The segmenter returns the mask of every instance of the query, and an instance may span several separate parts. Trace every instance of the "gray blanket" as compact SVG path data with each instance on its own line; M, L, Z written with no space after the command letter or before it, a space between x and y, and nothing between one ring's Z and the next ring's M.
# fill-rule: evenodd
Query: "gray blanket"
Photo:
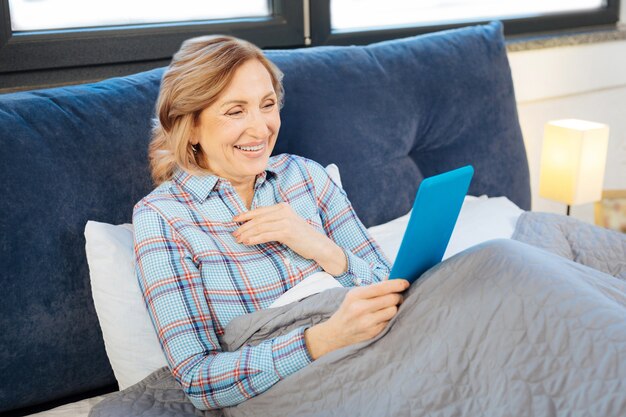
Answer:
M626 281L626 234L597 227L566 216L548 213L525 212L520 217L516 225L516 229L512 238L535 246L622 279Z
M140 383L101 402L90 412L92 417L224 415L229 416L380 416L626 416L626 282L609 274L526 244L510 240L499 240L485 243L465 251L431 269L409 289L399 312L382 334L372 340L332 352L278 383L264 393L241 404L218 412L201 412L194 408L165 368L154 373ZM254 344L306 323L315 324L329 317L341 303L347 289L333 289L308 298L294 305L261 311L235 319L227 326L222 345L227 350L235 350L244 344ZM623 273L626 236L618 234L606 239L606 231L594 228L581 239L592 239L594 251L603 259L606 253L615 253L618 266L576 253L573 259L608 265L605 271ZM534 216L524 216L518 225L516 238L532 241L533 232L525 233L522 228L533 229ZM541 240L546 249L562 254L567 252L562 246ZM556 230L572 237L569 228L581 225L576 222ZM547 223L563 221L552 218ZM597 248L608 243L611 247Z

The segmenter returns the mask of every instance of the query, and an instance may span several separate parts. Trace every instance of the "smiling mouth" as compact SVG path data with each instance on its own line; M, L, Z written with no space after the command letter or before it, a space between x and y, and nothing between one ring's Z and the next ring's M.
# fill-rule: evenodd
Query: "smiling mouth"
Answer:
M261 143L261 144L253 146L242 146L234 145L234 147L242 151L247 152L257 152L265 148L265 144L263 143Z

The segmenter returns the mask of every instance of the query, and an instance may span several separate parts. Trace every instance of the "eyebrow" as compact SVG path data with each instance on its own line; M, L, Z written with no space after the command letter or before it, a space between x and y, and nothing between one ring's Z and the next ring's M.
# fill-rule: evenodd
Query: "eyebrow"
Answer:
M230 100L221 104L220 107L223 107L227 105L238 104L247 104L248 102L244 100ZM263 96L262 100L264 100L273 95L275 95L275 93L274 91L270 91L272 92L268 92L265 96Z

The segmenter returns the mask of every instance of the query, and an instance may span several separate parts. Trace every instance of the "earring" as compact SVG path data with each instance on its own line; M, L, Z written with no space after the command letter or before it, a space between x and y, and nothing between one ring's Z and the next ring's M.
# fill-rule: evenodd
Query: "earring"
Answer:
M197 153L197 149L195 145L191 145L192 151L194 154L195 156Z

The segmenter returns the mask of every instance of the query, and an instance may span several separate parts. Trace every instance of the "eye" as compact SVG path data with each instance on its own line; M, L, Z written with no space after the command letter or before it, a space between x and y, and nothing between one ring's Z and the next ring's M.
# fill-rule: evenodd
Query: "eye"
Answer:
M227 116L237 116L242 114L243 112L240 108L236 108L228 111L226 113Z
M266 103L263 106L264 109L271 109L275 104L275 102L274 101L270 101Z

